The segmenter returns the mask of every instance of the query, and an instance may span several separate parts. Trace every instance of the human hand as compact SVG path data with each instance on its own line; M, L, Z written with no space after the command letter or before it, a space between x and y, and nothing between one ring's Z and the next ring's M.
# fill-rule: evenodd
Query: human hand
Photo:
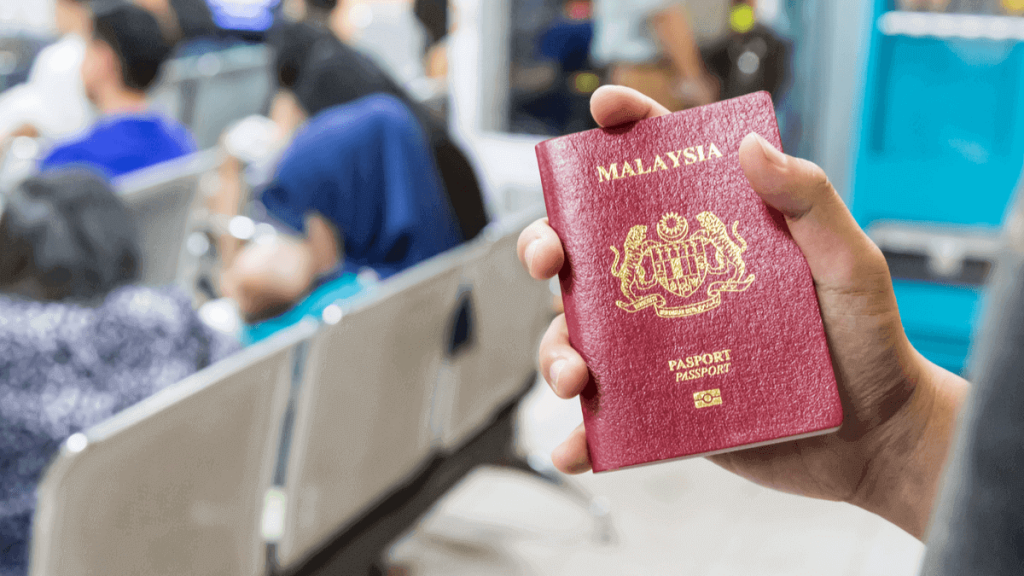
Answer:
M837 433L715 456L710 459L729 470L771 488L813 497L850 502L877 513L920 537L924 530L966 382L926 361L910 344L903 331L886 261L877 246L863 233L821 169L810 162L785 155L755 133L744 138L739 153L741 166L753 189L768 204L783 213L792 236L808 261L815 286L845 415L844 424ZM589 372L581 356L570 346L564 316L555 319L541 342L540 355L541 370L556 394L565 399L577 396L588 382ZM595 92L591 102L592 115L602 127L668 114L667 110L639 92L620 87L604 87ZM544 218L524 230L518 241L518 255L533 278L546 279L556 275L565 261L561 242ZM551 455L555 466L566 473L579 473L591 469L582 425Z
M35 125L31 124L23 124L10 133L10 138L26 137L35 139L40 137L41 133Z

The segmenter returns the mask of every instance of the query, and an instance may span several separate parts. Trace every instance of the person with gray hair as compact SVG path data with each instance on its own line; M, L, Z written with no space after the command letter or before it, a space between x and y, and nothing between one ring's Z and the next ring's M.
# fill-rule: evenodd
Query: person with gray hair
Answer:
M26 576L32 515L36 504L36 485L65 438L96 424L237 350L238 344L206 327L192 309L190 297L177 289L134 286L141 263L138 245L128 212L105 181L88 171L63 171L29 179L5 197L0 220L0 356L0 576Z

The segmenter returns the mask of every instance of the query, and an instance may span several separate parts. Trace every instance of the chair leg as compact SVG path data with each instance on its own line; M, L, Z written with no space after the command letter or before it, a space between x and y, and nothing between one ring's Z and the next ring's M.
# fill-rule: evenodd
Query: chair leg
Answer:
M595 496L575 482L555 469L548 458L538 454L532 454L525 457L518 454L508 454L498 465L522 472L527 474L557 488L562 494L585 509L594 521L593 541L602 544L611 544L617 541L617 537L611 515L611 506L607 498L602 496Z
M406 566L389 564L386 559L381 559L370 566L368 573L369 576L410 576L411 572Z

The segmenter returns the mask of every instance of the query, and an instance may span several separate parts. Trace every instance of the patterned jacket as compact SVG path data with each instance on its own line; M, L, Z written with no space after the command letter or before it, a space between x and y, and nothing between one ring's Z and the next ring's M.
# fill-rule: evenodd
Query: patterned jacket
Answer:
M98 423L235 351L239 345L202 324L186 295L174 289L127 287L113 291L97 308L63 303L41 303L0 297L0 576L23 575L27 572L28 548L36 485L63 441L70 435Z

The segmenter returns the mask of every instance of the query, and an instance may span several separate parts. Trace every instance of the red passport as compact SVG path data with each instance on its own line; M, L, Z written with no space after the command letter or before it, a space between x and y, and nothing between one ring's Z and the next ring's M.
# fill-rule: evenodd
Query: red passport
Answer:
M843 415L812 278L806 260L791 237L782 214L762 203L742 173L738 157L740 142L752 131L782 149L770 95L762 92L611 129L597 129L548 140L536 146L549 221L562 240L567 259L560 276L570 341L588 363L592 377L581 398L591 460L595 473L667 459L713 454L831 432L841 426Z

